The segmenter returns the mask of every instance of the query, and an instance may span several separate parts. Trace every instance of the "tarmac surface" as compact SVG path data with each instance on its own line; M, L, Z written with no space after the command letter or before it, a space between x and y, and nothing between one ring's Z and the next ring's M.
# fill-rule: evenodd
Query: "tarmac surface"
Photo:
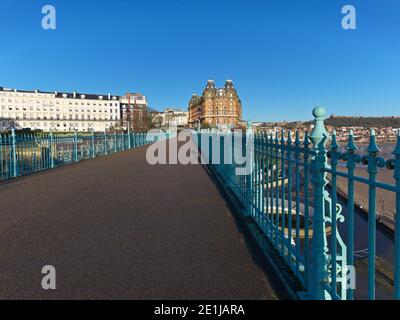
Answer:
M275 279L248 238L243 231L230 208L202 166L165 165L153 166L148 165L145 157L146 147L111 155L0 183L0 299L229 299L281 299ZM49 264L56 268L56 290L46 291L42 289L42 268Z

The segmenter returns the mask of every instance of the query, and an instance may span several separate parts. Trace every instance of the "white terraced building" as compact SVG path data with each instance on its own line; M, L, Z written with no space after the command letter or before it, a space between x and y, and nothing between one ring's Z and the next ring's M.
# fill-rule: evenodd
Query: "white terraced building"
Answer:
M0 132L11 128L20 129L26 129L48 131L57 131L66 132L75 131L86 132L90 131L101 132L112 128L116 128L120 126L120 104L119 97L109 94L105 95L83 94L75 92L71 93L32 91L27 91L12 89L8 89L0 87Z

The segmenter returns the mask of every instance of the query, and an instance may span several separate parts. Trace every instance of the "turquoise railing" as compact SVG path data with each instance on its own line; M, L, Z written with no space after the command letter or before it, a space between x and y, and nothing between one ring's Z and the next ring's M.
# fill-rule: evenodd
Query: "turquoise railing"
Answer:
M143 133L84 133L71 133L67 134L55 133L23 134L17 134L14 130L10 133L0 134L0 180L6 180L33 173L84 160L143 146L163 137L168 138L168 133L159 134Z
M304 289L298 293L299 298L319 300L329 299L336 300L354 299L357 289L352 286L352 276L357 275L358 282L368 282L368 287L360 298L376 299L376 275L377 189L385 190L395 197L394 251L392 268L393 280L389 293L394 299L400 299L400 219L397 215L400 210L400 135L391 159L386 160L379 156L380 150L376 142L375 131L371 131L370 143L364 154L357 151L352 131L345 149L341 149L337 141L335 131L330 138L324 126L325 109L316 107L313 112L315 119L314 128L310 135L306 133L304 139L300 140L299 133L255 134L249 129L246 134L231 132L203 132L196 135L196 142L201 152L202 162L207 165L239 201L243 215L252 219L259 229L275 248ZM368 189L368 226L365 232L368 239L368 261L363 279L359 268L355 264L355 210L355 182L365 184ZM394 171L394 184L379 182L377 178L378 171L384 168ZM347 186L347 196L345 200L338 200L338 178L345 179ZM355 168L366 171L367 178L355 174ZM248 158L246 162L236 161L237 155ZM332 140L329 147L325 146L328 140ZM342 233L347 234L342 239Z

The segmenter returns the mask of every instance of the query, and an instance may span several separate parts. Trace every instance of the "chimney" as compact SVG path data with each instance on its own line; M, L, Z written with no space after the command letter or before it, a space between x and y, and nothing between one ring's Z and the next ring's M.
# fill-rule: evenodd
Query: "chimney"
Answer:
M111 94L109 92L108 96L108 100L111 100Z
M74 97L75 99L77 94L75 90L73 93L73 99Z

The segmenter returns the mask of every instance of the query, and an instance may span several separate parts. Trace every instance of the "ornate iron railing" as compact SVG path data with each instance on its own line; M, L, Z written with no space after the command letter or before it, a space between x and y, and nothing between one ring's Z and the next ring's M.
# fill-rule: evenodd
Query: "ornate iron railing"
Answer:
M168 133L157 134L153 136L149 133L74 133L67 134L57 133L21 134L16 134L14 130L10 133L6 134L0 134L0 180L6 180L33 173L80 161L85 159L89 159L150 144L156 139L164 138L168 138Z
M351 132L346 149L340 153L335 133L330 137L324 127L325 109L316 107L313 112L315 119L313 132L300 141L299 132L278 135L262 134L255 134L249 129L244 137L241 133L202 132L197 134L196 142L201 152L202 161L224 182L224 186L232 192L242 205L242 213L256 223L259 229L274 246L304 288L304 292L299 293L299 297L309 299L354 299L356 290L353 286L356 274L359 282L369 282L364 296L360 293L359 298L376 299L376 234L377 230L376 199L376 192L378 188L390 193L395 197L393 212L395 212L393 231L395 236L393 258L388 277L392 274L391 287L386 288L395 299L400 299L400 220L397 214L400 210L400 135L391 159L386 160L379 156L380 151L376 143L375 132L371 131L370 143L364 156L358 152ZM355 182L365 184L368 189L368 210L363 209L368 216L368 228L356 234L355 215L360 209L355 206ZM367 256L368 262L363 270L355 265L355 237L366 236L368 240ZM394 184L377 181L377 172L384 169L394 171ZM338 178L346 180L347 189L342 200L338 192ZM367 178L354 174L356 169L365 171ZM248 159L244 164L236 159L244 156ZM326 147L327 140L331 140L330 146ZM366 168L357 164L363 164Z

